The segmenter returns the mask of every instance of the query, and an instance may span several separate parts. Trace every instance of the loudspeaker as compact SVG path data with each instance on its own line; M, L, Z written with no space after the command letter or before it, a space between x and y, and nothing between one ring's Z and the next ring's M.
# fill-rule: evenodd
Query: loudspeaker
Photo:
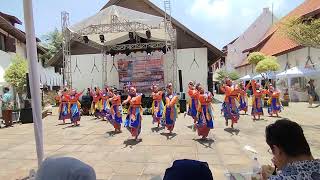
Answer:
M26 82L27 94L27 98L30 99L31 99L30 86L29 81L29 77L27 72L26 74Z
M179 88L180 92L183 92L182 77L182 70L178 70L179 76L179 86L180 90Z
M180 112L182 113L186 112L187 107L186 106L186 102L188 102L184 99L180 99L182 100L179 100L180 108Z
M33 123L33 119L32 108L23 108L25 109L21 109L20 112L20 121L23 123L21 124Z

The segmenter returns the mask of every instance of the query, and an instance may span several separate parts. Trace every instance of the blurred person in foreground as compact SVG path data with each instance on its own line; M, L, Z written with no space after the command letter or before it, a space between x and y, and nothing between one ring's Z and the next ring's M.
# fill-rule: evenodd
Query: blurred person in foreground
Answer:
M320 180L320 159L314 159L311 153L309 145L305 137L302 129L300 125L287 119L281 119L270 125L266 127L265 134L266 132L266 141L270 148L270 152L273 156L272 161L277 169L278 175L275 169L272 176L270 172L270 168L266 167L262 167L262 174L263 180Z
M66 157L55 157L51 158L48 158L44 161L43 162L36 175L36 180L96 180L96 175L94 169L90 166L74 158Z

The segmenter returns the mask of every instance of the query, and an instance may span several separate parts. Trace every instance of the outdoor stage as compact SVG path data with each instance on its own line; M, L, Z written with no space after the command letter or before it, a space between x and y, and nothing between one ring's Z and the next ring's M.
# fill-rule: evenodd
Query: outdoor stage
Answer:
M264 130L266 125L278 119L276 118L264 117L264 120L253 122L250 116L241 116L239 123L235 127L240 130L233 132L229 129L225 129L224 120L220 114L220 104L214 104L215 118L215 122L216 128L210 132L209 141L199 141L197 134L188 127L192 124L192 119L188 117L184 118L183 114L179 114L173 136L168 137L165 130L157 131L152 124L152 120L151 116L144 116L141 135L142 141L139 143L126 139L131 139L129 132L123 128L123 134L112 135L113 127L105 122L100 120L96 120L91 117L83 117L81 120L81 126L74 128L68 127L71 125L57 125L60 123L57 119L57 109L55 109L53 116L49 116L43 121L44 129L44 148L46 157L55 155L75 157L93 166L97 174L98 179L112 180L119 179L124 180L128 179L133 180L160 180L166 168L170 166L175 159L189 158L207 161L213 173L215 179L223 180L225 171L252 171L251 162L252 155L244 150L244 146L248 145L254 148L258 153L258 158L260 163L267 164L271 163L271 155L267 152L268 148L265 142ZM13 128L4 129L0 129L0 175L0 179L13 180L26 177L30 169L36 168L37 164L34 135L33 128L33 124L27 124L23 125L15 124ZM307 103L290 103L290 108L286 107L281 116L289 118L301 124L315 158L320 157L320 139L318 115L320 111L320 107L316 108L307 108ZM221 100L221 95L215 97Z

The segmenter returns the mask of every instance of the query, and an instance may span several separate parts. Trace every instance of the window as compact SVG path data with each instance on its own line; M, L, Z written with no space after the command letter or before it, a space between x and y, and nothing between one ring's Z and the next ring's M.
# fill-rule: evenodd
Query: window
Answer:
M2 34L0 34L0 50L5 51L6 50L5 45L5 36Z

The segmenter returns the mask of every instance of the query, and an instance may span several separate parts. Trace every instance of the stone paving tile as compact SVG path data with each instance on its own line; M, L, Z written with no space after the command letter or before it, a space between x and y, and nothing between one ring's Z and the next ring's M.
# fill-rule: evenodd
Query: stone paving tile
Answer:
M229 171L238 172L250 171L253 154L244 150L244 146L248 145L256 149L259 161L264 164L270 164L271 155L267 151L268 147L265 142L264 132L265 126L277 120L277 118L264 117L265 120L253 122L250 116L241 116L239 123L234 127L240 131L232 131L225 127L223 117L219 114L220 104L214 104L215 114L215 129L211 131L207 141L201 141L196 133L189 128L193 119L179 115L174 132L176 136L168 136L167 131L163 129L157 130L151 122L151 116L144 116L141 136L142 140L137 143L131 140L131 134L123 127L121 134L112 135L113 127L105 122L88 117L82 117L81 126L76 128L69 128L70 124L64 125L58 125L56 109L53 116L47 117L44 121L44 141L45 157L56 156L68 156L77 158L93 166L97 174L97 178L103 180L119 179L123 180L128 179L155 180L162 179L165 169L171 166L174 160L182 158L195 159L208 162L215 179L224 179L224 174ZM33 127L33 124L17 125L12 128L0 129L0 179L13 180L26 176L30 169L35 169L37 165ZM291 103L289 108L285 108L281 115L301 124L311 148L314 157L320 158L320 124L318 120L320 108L308 109L306 103Z

